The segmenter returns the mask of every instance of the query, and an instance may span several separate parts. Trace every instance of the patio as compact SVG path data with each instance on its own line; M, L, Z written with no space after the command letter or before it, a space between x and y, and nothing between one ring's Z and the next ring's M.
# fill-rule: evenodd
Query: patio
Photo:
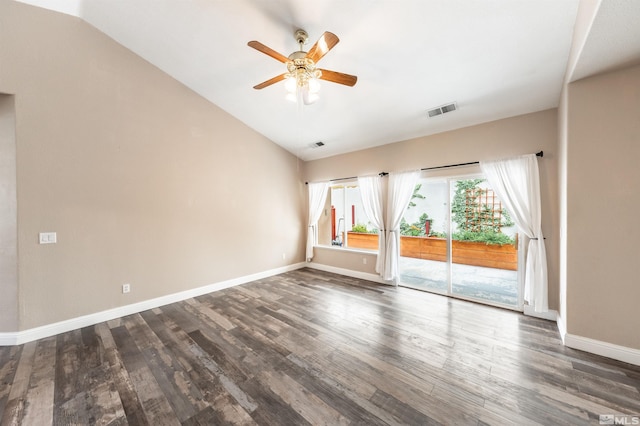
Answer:
M517 271L458 264L452 264L451 272L453 280L452 287L453 295L483 300L493 304L505 305L516 308L518 300L518 288ZM400 285L413 288L447 294L448 277L447 262L419 259L401 256L399 260Z

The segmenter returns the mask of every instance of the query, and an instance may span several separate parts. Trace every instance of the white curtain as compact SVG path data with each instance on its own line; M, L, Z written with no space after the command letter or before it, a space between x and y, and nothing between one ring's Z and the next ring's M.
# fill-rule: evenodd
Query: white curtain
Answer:
M525 270L525 281L524 300L534 307L535 312L548 312L548 291L546 250L541 225L541 208L538 162L536 154L532 154L503 160L484 162L480 162L480 167L490 185L511 214L514 221L521 230L529 239Z
M321 182L317 183L308 183L309 199L308 222L308 227L306 251L306 258L308 262L312 260L313 256L313 248L316 244L318 235L317 224L323 210L329 186L329 182Z
M382 278L386 280L394 280L394 284L398 285L395 281L398 274L399 244L400 243L399 226L405 210L410 202L415 186L420 176L420 171L413 171L401 173L390 173L389 178L387 196L387 201L385 222L386 234L386 249L384 267Z
M364 211L374 227L379 230L378 249L378 253L375 271L382 275L384 270L384 263L386 248L386 235L384 222L382 197L383 197L381 177L377 176L369 176L367 177L358 177L358 182Z

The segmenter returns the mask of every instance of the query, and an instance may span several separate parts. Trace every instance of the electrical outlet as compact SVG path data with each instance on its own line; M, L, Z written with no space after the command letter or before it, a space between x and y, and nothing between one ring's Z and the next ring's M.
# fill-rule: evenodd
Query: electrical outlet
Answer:
M282 259L285 260L286 258L286 253L282 253Z
M122 293L125 294L130 292L130 284L123 284L122 287Z
M366 265L367 263L367 258L365 257L363 257L362 261L364 262L362 263Z

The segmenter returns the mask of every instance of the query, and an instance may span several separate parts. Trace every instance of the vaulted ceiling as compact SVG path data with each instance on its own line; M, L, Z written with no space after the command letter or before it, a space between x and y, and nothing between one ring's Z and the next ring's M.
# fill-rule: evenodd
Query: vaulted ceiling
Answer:
M580 0L247 0L22 0L24 2L80 17L252 128L306 161L550 108L557 107L566 75ZM580 61L568 72L576 79L640 60L640 0L587 0L598 10L584 45L580 47ZM359 76L354 88L323 81L318 103L302 107L286 100L283 81L258 91L251 87L286 71L283 64L247 46L248 41L257 40L285 56L299 49L292 34L300 27L309 33L308 49L326 30L335 33L341 40L322 60L319 67ZM426 114L429 109L456 101L459 110L431 118ZM325 142L323 148L310 148L317 141Z

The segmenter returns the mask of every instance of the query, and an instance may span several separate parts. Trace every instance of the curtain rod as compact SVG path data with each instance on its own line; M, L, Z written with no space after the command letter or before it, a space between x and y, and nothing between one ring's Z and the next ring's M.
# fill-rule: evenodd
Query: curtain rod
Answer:
M355 177L347 177L331 179L330 178L329 182L334 182L344 180L350 180L357 179L357 176L353 176ZM381 177L383 177L389 174L390 173L385 172L381 172L377 174ZM305 182L305 185L308 185L309 182Z
M469 162L465 163L453 164L441 166L430 167L419 169L422 171L432 170L439 169L455 167L471 165L479 164L481 162L477 161L474 161L476 162ZM538 157L543 157L543 151L541 151L534 154Z
M441 166L430 167L419 169L422 171L432 170L439 169L471 165L480 164L479 160L474 162L460 163ZM358 179L355 175L354 177L349 177L337 178L329 180L329 182L334 182L343 180L347 180ZM380 172L379 175L382 178L390 173L384 172ZM540 151L535 154L538 157L543 157L543 151ZM308 185L309 182L305 182L305 185Z

